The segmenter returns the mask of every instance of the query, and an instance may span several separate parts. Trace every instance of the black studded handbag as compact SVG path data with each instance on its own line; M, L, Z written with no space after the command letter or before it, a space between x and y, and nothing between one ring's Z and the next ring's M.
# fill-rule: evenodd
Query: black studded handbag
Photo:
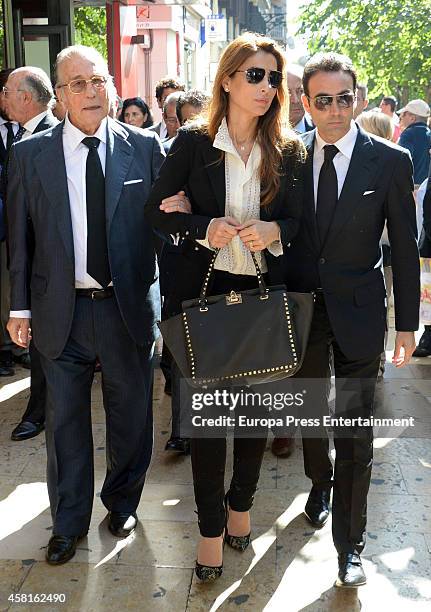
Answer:
M284 286L266 286L256 259L252 252L252 257L256 269L258 285L256 289L237 292L233 291L225 295L207 296L207 289L218 252L216 251L209 267L199 298L182 302L182 313L159 323L163 338L182 374L193 387L211 386L248 385L271 382L294 375L301 367L306 347L313 314L314 299L311 293L288 292Z

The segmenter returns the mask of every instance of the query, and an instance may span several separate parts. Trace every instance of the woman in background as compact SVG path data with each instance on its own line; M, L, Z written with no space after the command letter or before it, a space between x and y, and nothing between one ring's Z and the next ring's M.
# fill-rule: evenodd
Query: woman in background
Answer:
M220 249L214 268L214 281L208 291L213 295L257 288L256 270L250 252L254 253L269 284L283 283L283 251L296 235L302 210L302 163L305 157L303 144L292 131L282 127L289 115L285 81L286 67L282 50L272 39L249 33L237 38L226 47L220 60L207 116L180 128L146 203L147 216L157 231L167 237L176 235L185 242L178 263L174 290L177 313L181 312L181 301L198 296L215 249ZM194 487L201 538L198 548L195 572L199 579L206 581L217 579L222 573L223 542L242 552L250 543L250 515L266 443L266 430L260 438L234 438L233 474L226 496L224 486L226 455L226 438L192 438L191 453ZM190 204L176 194L182 190L189 197ZM214 337L214 343L223 342L223 337Z
M122 111L119 117L119 121L141 128L147 128L153 126L153 119L149 108L143 99L139 97L126 99L123 104Z

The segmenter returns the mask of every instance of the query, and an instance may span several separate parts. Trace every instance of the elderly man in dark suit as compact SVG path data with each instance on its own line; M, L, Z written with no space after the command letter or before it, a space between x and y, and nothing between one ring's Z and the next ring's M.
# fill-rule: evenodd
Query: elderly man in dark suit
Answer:
M51 112L51 108L54 103L54 93L50 79L44 71L37 67L26 66L15 70L10 74L4 89L4 100L8 116L22 126L16 135L15 140L24 140L37 133L41 132L57 125L58 121ZM42 368L39 354L35 345L31 342L30 349L31 386L29 402L20 422L12 431L11 440L20 441L35 437L44 429L46 397L46 383ZM9 300L10 286L9 273L5 268L6 254L2 258L2 318L6 324L9 311ZM28 355L24 354L20 358L23 365L27 366ZM7 165L3 180L5 193L7 185Z
M386 328L385 286L381 265L380 239L386 221L391 245L394 283L396 338L393 362L398 368L408 363L415 347L414 332L418 326L419 304L419 262L416 238L416 217L413 193L412 165L408 152L393 144L366 134L353 122L356 88L356 73L349 59L335 54L323 54L311 58L305 67L303 81L304 94L302 100L317 129L302 136L309 152L305 170L303 219L299 233L286 253L286 285L290 291L315 291L315 306L308 347L300 374L300 385L306 385L304 379L314 379L302 417L328 415L327 397L331 354L333 358L336 386L335 416L366 418L372 415L374 393ZM328 518L330 493L333 487L333 510L332 531L339 562L338 587L356 587L366 582L360 557L365 544L367 498L372 466L373 429L357 419L351 429L334 426L335 470L331 463L326 429L302 431L305 472L312 482L312 489L305 507L306 517L313 526L320 529Z
M85 536L89 528L94 493L93 448L91 429L91 390L95 360L100 360L103 373L102 386L106 418L107 471L100 498L108 510L108 528L117 537L128 536L136 526L136 513L152 451L152 361L159 306L159 292L152 232L144 217L144 206L149 190L164 157L157 135L121 124L109 118L109 75L106 63L98 52L88 47L76 46L62 50L57 59L57 94L67 107L68 114L62 124L12 147L8 197L11 202L9 220L11 263L11 305L14 312L7 326L15 343L25 347L31 334L41 354L48 390L46 433L48 460L48 487L54 530L46 552L47 561L54 565L66 562L74 555L78 540ZM35 238L34 254L29 252L26 227L30 222Z

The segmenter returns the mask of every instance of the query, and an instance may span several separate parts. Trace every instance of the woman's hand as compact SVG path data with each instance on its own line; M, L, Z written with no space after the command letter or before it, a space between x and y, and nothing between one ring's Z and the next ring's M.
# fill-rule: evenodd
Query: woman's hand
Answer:
M280 234L280 227L275 221L269 222L252 219L237 227L239 237L248 249L253 252L262 251L275 241L279 240Z
M222 248L228 245L233 238L238 234L239 223L233 217L219 217L221 218L216 218L211 221L208 231L208 242L212 248Z
M190 202L186 195L184 191L179 191L176 195L163 199L159 209L167 213L180 212L180 213L191 214L192 211Z

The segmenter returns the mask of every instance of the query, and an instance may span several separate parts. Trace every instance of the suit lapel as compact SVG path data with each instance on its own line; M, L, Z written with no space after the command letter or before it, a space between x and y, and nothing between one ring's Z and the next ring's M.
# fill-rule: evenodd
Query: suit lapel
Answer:
M225 214L225 201L226 197L225 174L225 168L224 157L220 162L221 151L213 147L211 142L208 139L208 145L204 148L202 153L205 165L205 169L208 175L218 206L220 212L223 217Z
M73 263L74 259L73 237L66 171L62 138L63 130L63 122L40 140L40 153L35 157L34 162L37 172L41 180L42 187L55 212L58 226L67 253Z
M124 181L127 175L133 159L135 149L128 140L128 132L119 124L108 118L107 127L107 144L106 149L105 188L106 215L109 229L122 192Z
M366 133L359 129L357 138L345 180L335 212L333 220L329 229L323 250L329 248L334 241L346 222L350 219L356 207L360 204L363 193L372 183L374 176L378 169L375 161L377 157L371 140Z

